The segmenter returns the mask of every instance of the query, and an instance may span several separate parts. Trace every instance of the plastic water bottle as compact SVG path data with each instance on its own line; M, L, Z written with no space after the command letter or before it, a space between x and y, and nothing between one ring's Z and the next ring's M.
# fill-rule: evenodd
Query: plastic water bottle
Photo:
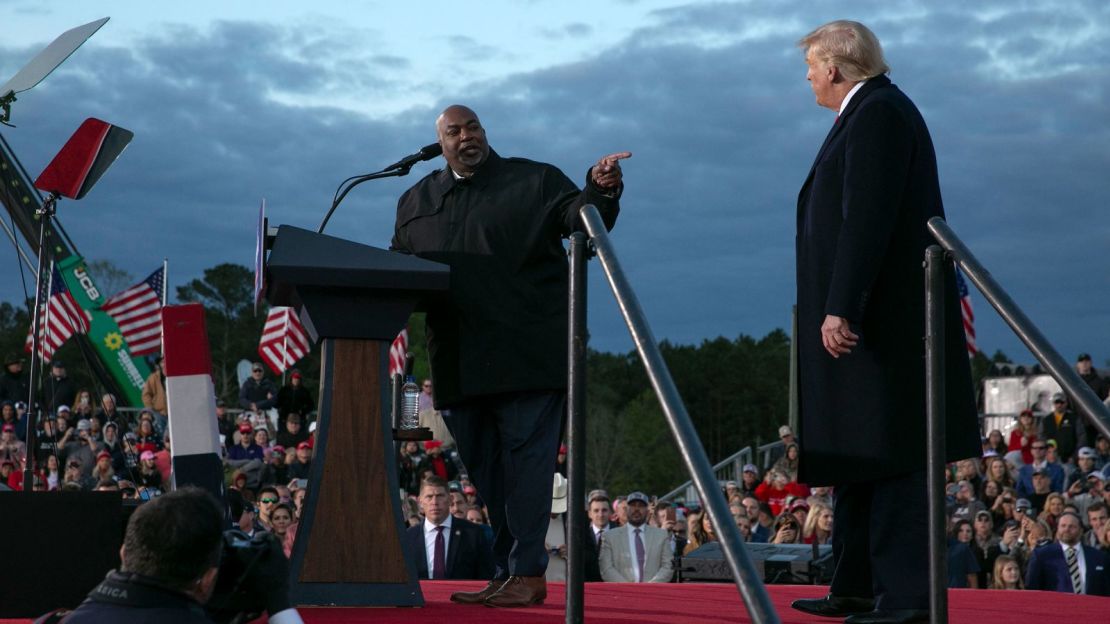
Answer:
M419 399L420 389L417 385L413 376L408 375L402 388L402 402L401 425L401 429L416 429L419 425Z

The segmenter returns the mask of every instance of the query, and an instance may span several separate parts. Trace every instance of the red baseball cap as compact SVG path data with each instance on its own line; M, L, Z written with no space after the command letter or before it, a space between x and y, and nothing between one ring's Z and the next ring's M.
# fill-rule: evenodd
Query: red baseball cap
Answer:
M240 433L251 433L253 429L251 425L247 423L240 424L238 429Z

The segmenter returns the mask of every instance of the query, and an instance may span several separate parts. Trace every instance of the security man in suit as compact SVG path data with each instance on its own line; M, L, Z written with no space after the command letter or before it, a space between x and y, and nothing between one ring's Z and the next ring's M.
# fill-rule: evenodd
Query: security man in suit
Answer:
M673 554L668 545L668 531L647 525L649 497L640 492L633 492L627 496L627 523L604 534L598 561L602 579L607 582L669 582L673 574Z
M418 500L425 517L422 523L407 530L405 553L420 579L460 579L489 580L493 578L494 566L492 548L481 527L463 519L453 517L450 513L450 501L448 485L442 478L433 475L423 479Z
M798 435L801 441L800 483L836 487L833 547L836 569L828 597L797 601L791 606L806 613L847 619L848 624L874 624L925 621L928 617L928 588L924 328L924 250L933 242L926 225L930 217L944 216L934 150L927 127L915 105L884 75L889 71L879 41L867 27L854 21L835 21L820 27L798 42L805 52L808 80L819 104L838 113L798 196L796 249L800 407ZM948 460L976 456L981 453L971 379L952 269L945 279L946 421Z

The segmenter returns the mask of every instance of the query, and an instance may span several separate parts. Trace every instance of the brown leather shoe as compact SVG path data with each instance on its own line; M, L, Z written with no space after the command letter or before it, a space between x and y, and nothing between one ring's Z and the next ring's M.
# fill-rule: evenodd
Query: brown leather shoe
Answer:
M541 576L531 577L511 576L499 589L485 600L484 605L491 607L522 607L543 604L547 594L545 577Z
M497 591L507 581L504 579L495 579L488 582L486 586L481 590L477 592L455 592L450 597L451 601L464 604L476 604L483 603L486 599Z

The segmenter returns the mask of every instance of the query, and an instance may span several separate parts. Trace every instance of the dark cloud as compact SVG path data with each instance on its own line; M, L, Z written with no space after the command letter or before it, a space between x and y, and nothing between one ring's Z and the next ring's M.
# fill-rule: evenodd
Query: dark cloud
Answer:
M719 3L658 11L647 26L587 60L476 84L449 83L446 76L411 77L405 60L349 43L329 53L319 30L226 22L204 31L178 27L152 36L128 49L88 47L16 105L17 130L3 129L30 171L38 171L83 117L95 115L136 131L135 141L85 201L63 204L61 218L87 258L109 258L139 276L169 255L176 285L221 261L251 263L257 202L265 195L273 222L315 227L330 203L335 184L349 175L376 169L434 139L431 121L446 103L467 102L482 116L495 150L554 163L579 182L599 155L629 148L623 212L612 238L658 337L683 342L789 327L794 285L793 246L796 195L833 116L814 104L796 40L821 22L841 17L839 5L796 1ZM1101 199L1110 194L1107 90L1110 80L1109 10L1102 2L1080 2L1061 7L1015 8L1004 2L948 4L854 2L855 18L870 24L884 41L895 80L920 106L933 132L950 223L1068 358L1089 349L1099 360L1110 320L1110 275L1103 260L1110 232ZM425 163L409 179L369 182L352 192L328 228L334 234L381 247L389 243L396 197L417 178L440 164ZM340 95L395 92L415 86L442 95L389 118L370 118L335 107L289 103L297 94ZM596 267L592 269L591 307L594 347L627 350L631 345ZM979 297L980 344L1029 360ZM491 59L503 54L486 36L452 40L459 59Z

